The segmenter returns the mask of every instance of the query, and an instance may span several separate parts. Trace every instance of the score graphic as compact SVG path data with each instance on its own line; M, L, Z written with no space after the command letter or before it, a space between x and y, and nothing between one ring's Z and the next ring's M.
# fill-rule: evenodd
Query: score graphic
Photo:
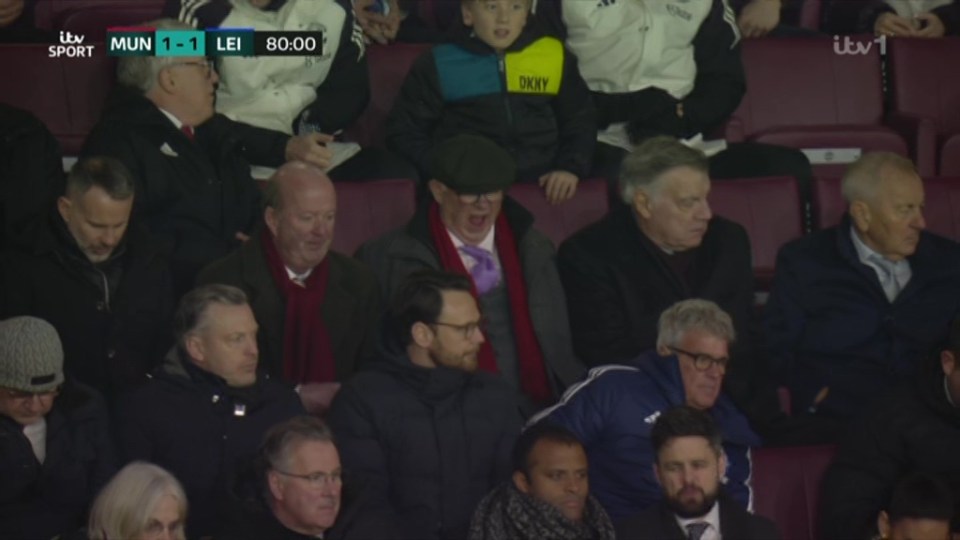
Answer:
M205 32L201 31L187 30L157 30L155 34L155 56L206 56L206 41Z

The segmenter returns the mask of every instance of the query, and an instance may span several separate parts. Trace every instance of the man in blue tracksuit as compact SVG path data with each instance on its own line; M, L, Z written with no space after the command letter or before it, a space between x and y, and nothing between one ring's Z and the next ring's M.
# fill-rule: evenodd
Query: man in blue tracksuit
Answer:
M615 522L635 514L657 502L661 497L661 490L653 474L654 452L650 439L650 432L658 416L668 408L683 404L708 412L720 428L728 466L725 476L725 489L733 498L748 508L752 507L751 468L750 448L760 443L759 437L751 430L745 417L720 390L729 360L728 347L735 337L731 318L711 301L692 299L676 303L661 315L658 326L657 348L641 355L628 366L610 365L593 369L585 381L570 388L559 404L534 418L533 423L543 418L570 429L582 440L588 454L592 491Z

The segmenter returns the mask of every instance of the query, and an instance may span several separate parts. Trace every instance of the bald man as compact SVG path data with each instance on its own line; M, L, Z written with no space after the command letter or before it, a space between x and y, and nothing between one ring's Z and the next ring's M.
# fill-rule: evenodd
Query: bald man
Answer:
M238 250L204 269L198 279L199 283L222 283L237 286L246 292L260 326L258 341L262 365L272 375L281 377L296 386L306 409L314 414L325 411L342 381L354 372L358 362L372 353L379 308L378 290L374 275L368 268L355 260L330 250L334 232L337 204L335 186L322 170L306 163L294 161L279 167L265 191L264 227Z

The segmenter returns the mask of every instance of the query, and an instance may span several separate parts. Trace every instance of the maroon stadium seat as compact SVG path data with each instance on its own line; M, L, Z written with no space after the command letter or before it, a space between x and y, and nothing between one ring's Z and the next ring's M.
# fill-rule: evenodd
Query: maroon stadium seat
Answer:
M768 290L773 277L777 253L782 245L802 235L802 213L797 184L792 177L776 177L713 181L708 199L714 214L738 223L745 228L750 240L756 286L759 290Z
M758 448L753 451L753 461L752 482L754 490L753 504L755 513L773 520L777 525L784 540L817 540L819 493L821 480L836 450L833 446L814 446L810 447L776 448Z
M351 256L361 244L391 230L405 225L412 218L415 208L415 187L413 181L403 179L363 182L336 183L338 209L332 249Z
M917 124L925 120L934 126L935 134L927 145L922 148L926 155L924 159L936 160L935 155L939 146L938 174L942 176L960 175L960 70L955 68L960 65L960 38L926 39L897 38L890 43L890 85L893 99L892 107L895 112ZM921 175L930 176L933 172L921 169Z
M847 204L841 194L841 178L817 178L814 183L813 190L813 209L815 224L818 229L828 228L838 224L847 208Z
M907 155L908 143L902 135L883 123L883 107L879 47L874 43L866 55L845 55L835 53L835 40L815 38L744 39L742 49L748 92L727 124L724 135L730 141L753 141L781 145L801 149L823 149L854 148L864 151L885 150ZM845 166L842 162L814 165L817 176L840 176ZM857 38L862 43L872 43L872 36Z
M35 20L38 27L56 31L63 30L78 32L92 40L103 41L106 27L113 26L135 25L159 17L165 0L38 0L35 15Z
M608 212L607 184L602 180L587 180L581 182L574 197L566 202L554 206L548 203L540 186L536 184L514 184L509 191L509 195L532 213L535 219L534 227L547 236L558 246L569 236L585 226L602 218Z
M64 64L68 62L82 62L88 59L49 58L48 45L34 45L0 44L0 62L6 74L0 88L0 101L29 111L39 118L64 147L64 137L68 137L72 132L71 112L66 97ZM69 152L64 148L64 154Z
M380 45L367 47L367 58L370 75L371 97L368 107L355 124L347 130L346 139L358 142L363 146L382 146L385 138L385 122L402 84L414 60L429 49L430 45L394 43L386 46Z

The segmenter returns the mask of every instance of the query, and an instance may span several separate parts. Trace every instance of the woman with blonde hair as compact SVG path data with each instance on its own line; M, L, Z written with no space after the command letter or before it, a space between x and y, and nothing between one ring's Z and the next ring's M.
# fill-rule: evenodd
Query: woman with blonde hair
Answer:
M89 540L185 540L184 527L187 511L187 499L180 483L175 477L161 467L145 462L133 462L122 469L101 491L94 502L88 525Z

